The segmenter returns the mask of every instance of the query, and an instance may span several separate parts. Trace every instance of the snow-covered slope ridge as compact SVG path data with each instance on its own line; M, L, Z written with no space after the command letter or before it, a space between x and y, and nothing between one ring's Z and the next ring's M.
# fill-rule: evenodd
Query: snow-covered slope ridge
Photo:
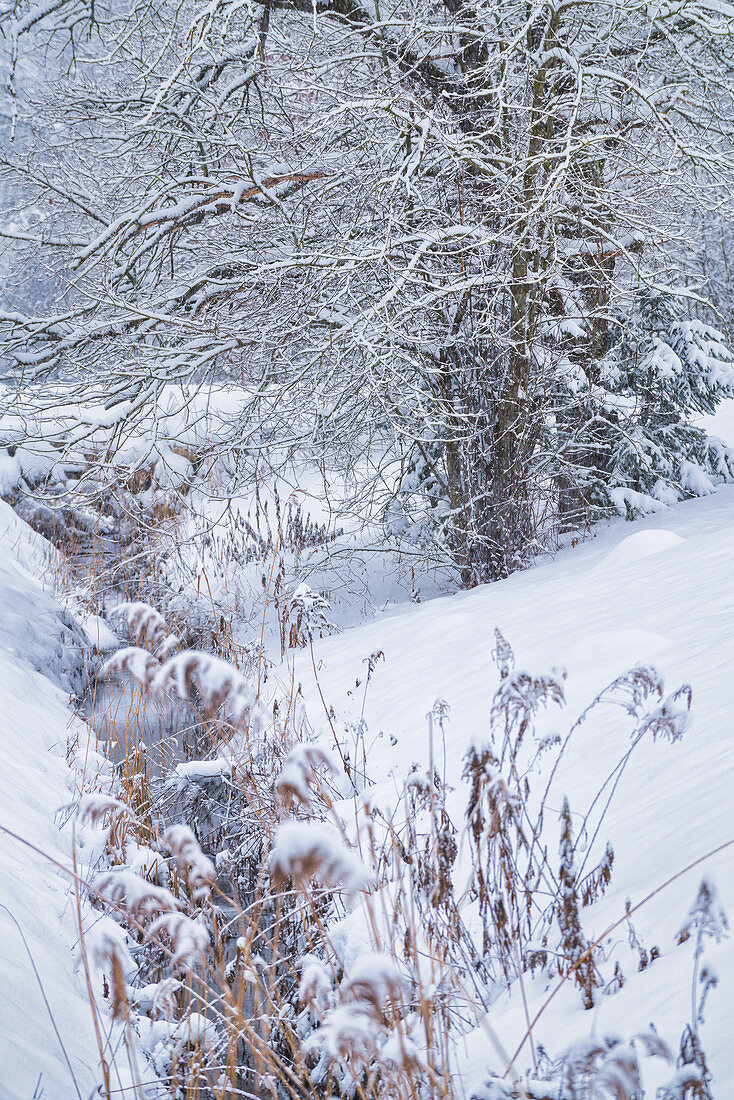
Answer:
M67 743L86 732L73 724L68 706L69 689L79 657L79 632L70 619L34 577L40 574L48 544L30 531L4 502L0 502L0 827L0 1005L0 1097L4 1100L32 1100L68 1100L77 1096L86 1098L98 1082L98 1055L90 1010L78 966L78 929L71 880L52 863L71 868L70 830L59 832L57 810L72 799L72 774L66 762Z
M365 658L382 649L364 704L368 769L376 782L371 795L377 803L394 804L412 762L428 763L427 713L439 695L452 707L445 762L453 821L460 825L466 808L466 791L461 782L462 756L472 739L487 737L491 699L499 678L491 656L496 625L514 647L519 667L538 672L565 666L568 708L549 722L562 733L605 684L625 670L639 663L652 664L664 674L668 692L687 682L693 686L693 722L681 741L641 743L619 785L599 841L611 840L616 853L612 886L602 901L583 912L586 935L593 938L624 912L625 898L636 902L686 865L734 836L734 488L725 487L709 498L691 501L635 525L616 523L590 540L506 581L389 613L373 623L319 643L315 654L322 694L343 721L356 720L363 706ZM602 996L593 1012L582 1012L575 992L565 987L541 1018L534 1036L556 1055L574 1038L607 1031L627 1036L654 1023L675 1051L691 1011L692 943L675 944L704 872L711 875L730 918L734 918L734 848L730 847L674 882L640 910L634 924L648 951L656 945L662 956L640 974L631 951L623 962L625 985L616 995ZM558 810L564 793L572 805L586 805L628 745L629 728L619 707L596 710L565 755L554 788ZM709 997L702 1037L722 1096L734 1094L734 952L730 938L711 948L710 963L719 975L719 986ZM526 1030L519 1000L496 1004L491 1022L511 1051ZM302 682L310 716L324 715L307 654L296 662L296 680ZM466 1049L467 1072L480 1073L485 1065L501 1068L480 1031ZM531 1013L539 1008L550 986L538 980L530 985ZM629 952L624 925L605 948L612 954L617 941ZM552 830L547 842L556 847L559 839Z

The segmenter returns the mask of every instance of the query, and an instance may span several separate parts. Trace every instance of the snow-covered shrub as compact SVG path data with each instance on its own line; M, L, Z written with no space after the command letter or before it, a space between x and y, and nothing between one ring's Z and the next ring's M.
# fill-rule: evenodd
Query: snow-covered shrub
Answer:
M302 742L295 745L290 751L283 762L283 766L275 782L276 789L282 797L295 797L304 805L310 804L319 781L318 768L334 773L336 766L330 754L320 745L306 742Z
M320 637L331 632L332 628L326 616L329 606L328 601L318 593L314 592L305 582L301 582L290 595L286 590L282 595L282 607L279 611L281 642L281 657L285 656L287 650L305 646L316 636Z
M172 650L180 644L178 639L171 631L163 616L152 606L139 600L133 603L123 602L112 609L113 617L122 621L134 634L137 647L148 643L159 659L168 656Z
M202 716L201 736L211 749L204 759L181 761L125 789L125 762L119 762L116 792L80 801L78 819L107 826L109 863L92 882L96 904L121 920L128 934L118 939L138 968L124 971L124 1007L156 1072L180 1083L209 1080L217 1062L217 1087L231 1093L287 1090L295 1080L306 1097L428 1098L455 1095L453 1060L458 1048L503 990L515 991L538 975L554 989L576 984L585 1008L624 983L621 964L585 931L586 910L608 887L613 871L614 849L599 839L609 803L608 795L574 811L555 784L560 761L593 709L610 704L629 721L630 740L612 772L612 786L642 739L679 740L688 724L691 696L687 687L666 696L660 674L643 665L615 679L562 735L544 732L543 714L565 707L564 674L536 674L516 668L512 647L497 630L494 653L500 680L488 706L486 734L477 737L464 762L465 816L453 821L437 763L407 774L396 809L386 816L373 803L367 754L357 783L345 742L330 715L334 745L313 738L304 709L283 698L278 706L260 704L256 681L219 657L188 650L162 660L141 645L122 648L109 667L129 671L149 696L165 691L191 699ZM641 1055L666 1053L648 1036L578 1044L552 1062L539 1056L530 1028L508 1068L507 1080L489 1080L481 1096L604 1100L641 1094ZM157 648L170 635L165 619L140 606L121 610L140 642ZM687 922L690 935L705 936L717 912L711 888ZM693 1021L678 1082L703 1078ZM439 698L429 714L430 742L448 737L449 705ZM181 1040L187 1025L205 1016L215 1029L199 1048ZM368 657L365 691L381 653ZM123 1012L121 995L109 1001L115 1012ZM538 1063L526 1078L517 1067ZM102 948L99 967L111 966ZM596 840L586 848L578 836Z
M630 744L618 767L625 768L635 747L646 737L678 740L690 721L691 690L686 685L665 698L663 681L655 669L642 665L617 678L593 700L565 736L538 737L534 729L541 708L565 705L563 675L534 676L514 668L514 653L497 630L494 656L500 671L500 682L492 703L490 739L467 752L464 773L470 787L467 822L474 863L474 890L483 926L482 955L498 964L504 980L510 984L524 972L547 969L572 978L580 989L585 1008L592 1008L600 981L594 948L582 930L581 910L605 892L611 879L614 853L608 842L596 866L588 867L589 851L577 868L578 840L574 838L571 809L564 796L560 814L559 866L554 866L544 841L548 798L559 763L573 737L595 708L610 703L624 710L632 723ZM597 837L610 803L594 799L580 817L580 828ZM549 777L536 793L531 779L542 757L550 756Z
M269 866L271 876L276 884L281 885L291 878L299 889L308 889L309 880L314 879L332 888L343 888L348 896L353 897L371 884L371 876L360 859L346 847L343 840L332 826L319 822L288 821L280 826L275 836Z

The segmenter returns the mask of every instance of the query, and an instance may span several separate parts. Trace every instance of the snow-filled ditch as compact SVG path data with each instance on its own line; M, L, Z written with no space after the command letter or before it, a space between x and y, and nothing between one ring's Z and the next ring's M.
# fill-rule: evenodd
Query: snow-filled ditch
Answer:
M725 912L734 907L734 812L730 804L734 637L734 489L725 486L712 496L680 505L632 526L615 522L589 540L504 581L454 596L388 609L371 622L319 641L270 676L270 696L295 699L324 745L338 732L341 752L364 770L357 799L336 804L347 824L360 804L396 822L406 790L424 788L429 759L440 775L447 810L458 827L466 820L467 788L462 775L468 750L487 745L491 709L503 661L496 626L514 649L518 674L546 673L566 694L565 709L551 707L539 719L539 736L560 738L606 685L635 665L658 669L670 694L690 683L693 712L674 722L675 737L642 738L625 768L615 771L629 747L630 725L617 703L595 707L564 750L550 789L544 841L555 847L565 797L575 823L610 775L612 798L600 834L580 832L579 857L593 865L610 839L615 853L611 885L581 913L587 939L600 937L606 985L586 1012L571 982L562 987L542 970L508 993L496 986L485 1018L463 1028L453 1061L458 1093L481 1095L487 1072L503 1073L513 1052L521 1072L542 1049L557 1058L573 1042L597 1036L655 1033L676 1053L683 1028L690 1019L697 937L680 937L703 878L716 887ZM2 978L11 994L0 1002L0 1065L9 1065L8 1096L67 1096L99 1083L99 1053L80 950L79 920L71 881L71 818L56 812L76 797L82 779L100 767L86 728L70 716L67 699L84 678L78 655L115 646L106 624L92 615L83 625L61 610L34 577L47 570L50 550L4 503L0 509L0 669L8 705L2 753L0 822L6 831L0 851ZM297 876L317 858L352 899L352 909L329 931L346 969L345 990L357 988L359 974L377 966L373 930L357 895L366 884L357 863L327 865L338 845L325 824L281 826L269 867L274 880ZM729 1016L734 1005L732 940L717 934L706 941L705 973L716 976L699 1030L717 1090L734 1082ZM145 987L129 991L139 1011L137 1043L163 1068L171 1046L187 1042L179 1024L144 1016L162 989ZM213 760L178 762L170 779L177 788L228 779L238 761L221 750ZM128 898L136 877L161 861L160 852L132 846L129 865L96 881L113 898ZM138 669L141 680L185 697L193 667L185 653L171 663ZM107 936L127 951L120 928L87 906L80 897L85 942ZM467 920L472 920L471 867L465 841L456 863L456 889ZM276 782L303 798L306 771L291 752ZM228 672L215 657L199 657L194 664L220 694ZM239 718L254 712L251 691L235 677L229 685ZM101 855L79 824L81 874ZM112 659L118 670L129 671L146 656L125 648ZM194 1012L185 1026L205 1042L212 1026ZM646 1072L653 1091L672 1071L653 1062ZM320 1036L326 1045L336 1014ZM349 831L352 842L364 841L356 828ZM608 980L618 961L620 980Z

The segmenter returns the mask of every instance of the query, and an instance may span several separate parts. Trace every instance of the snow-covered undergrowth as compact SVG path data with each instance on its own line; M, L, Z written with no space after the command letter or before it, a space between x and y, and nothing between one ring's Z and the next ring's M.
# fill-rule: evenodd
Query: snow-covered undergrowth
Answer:
M164 621L140 604L124 610L136 645L120 651L107 667L130 672L152 697L171 694L196 704L210 748L205 759L178 765L161 785L125 793L145 836L130 825L126 844L108 847L119 868L101 882L101 896L126 911L129 931L145 942L134 950L139 973L127 992L135 1029L164 1079L234 1096L274 1077L285 1088L294 1074L309 1093L587 1097L690 1094L732 1078L728 1034L726 910L734 824L726 809L726 661L728 612L720 598L731 582L730 489L667 514L667 527L618 525L538 568L499 584L399 612L319 643L258 688L256 667L241 672L217 657L177 649ZM196 828L176 897L169 896L171 846L145 802L172 807ZM149 1025L137 989L157 1004L174 981L182 989L170 1024ZM199 1029L203 1006L214 1017L206 1040L182 1049L179 1032L187 1019ZM167 957L149 953L164 929ZM695 566L706 557L705 583ZM216 864L216 882L203 871Z
M188 512L168 505L152 525L154 553L133 553L140 595L164 594L166 618L139 599L117 607L109 621L132 642L107 661L107 675L122 687L113 783L92 782L77 808L76 825L97 928L83 950L100 1019L119 1036L119 1049L98 1069L147 1079L145 1095L234 1097L268 1090L293 1096L654 1097L706 1097L734 1078L727 1023L733 995L724 911L731 908L734 818L727 808L729 683L734 491L727 487L630 527L621 522L508 581L414 606L386 579L381 612L367 625L350 628L358 601L328 552L344 537L282 495L270 517L257 499L239 498L201 541L201 517L225 502L210 491ZM145 713L176 700L190 732L174 756L149 736ZM56 570L75 601L97 606L100 565ZM342 630L334 635L326 594L341 602ZM154 468L143 494L150 513L159 489ZM232 584L249 572L252 592L232 600ZM386 553L360 578L370 595ZM195 610L205 588L211 614L204 631ZM115 644L103 623L91 619L100 635L99 650ZM110 583L108 604L132 593ZM160 584L148 588L153 559ZM325 592L343 583L348 597Z

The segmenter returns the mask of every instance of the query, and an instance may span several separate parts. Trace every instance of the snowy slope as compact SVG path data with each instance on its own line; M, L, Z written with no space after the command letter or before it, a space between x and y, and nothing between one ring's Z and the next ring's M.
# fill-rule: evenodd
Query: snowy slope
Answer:
M568 710L550 723L562 732L608 681L635 664L652 663L664 674L669 691L688 681L694 688L694 721L681 742L640 744L621 782L600 839L611 839L617 855L611 889L602 901L583 913L587 936L599 934L623 912L626 897L635 902L691 862L734 836L734 487L724 487L712 497L685 503L643 522L613 524L592 539L506 581L390 613L372 623L319 643L316 652L321 690L342 721L358 717L364 688L354 691L356 679L364 680L364 658L377 649L385 651L366 696L368 769L377 782L373 799L387 805L395 803L401 780L413 761L428 765L427 714L438 695L450 703L451 721L445 762L454 822L461 822L467 792L459 788L463 752L473 739L486 737L491 699L499 677L490 657L497 625L515 649L519 666L534 672L566 667ZM534 1036L558 1055L570 1040L595 1031L629 1035L654 1023L675 1051L691 1011L692 944L674 944L704 872L712 876L730 918L734 918L734 846L678 879L638 912L634 925L647 947L658 946L662 958L638 974L622 927L607 946L612 957L618 945L627 982L618 994L603 997L592 1013L581 1012L577 994L565 987L541 1019ZM562 765L551 795L557 808L566 793L574 807L588 801L625 750L630 728L618 709L605 708L582 727ZM710 995L702 1036L721 1097L734 1095L734 942L728 939L708 953L721 982ZM497 1003L491 1022L510 1051L526 1030L519 1003ZM470 1079L488 1066L503 1069L481 1032L467 1040L464 1061ZM308 656L297 659L295 669L314 721L323 713ZM531 1014L538 1009L549 987L547 979L530 985ZM521 1066L530 1063L526 1046Z
M90 1009L78 967L78 928L70 879L52 861L71 868L70 831L59 832L57 810L72 799L72 774L66 762L67 744L79 734L84 740L85 730L72 722L68 704L70 677L79 655L79 636L70 620L35 578L43 570L47 545L30 531L4 502L0 502L0 698L3 704L0 731L0 828L13 831L22 841L0 831L0 1097L4 1100L66 1100L77 1096L86 1098L99 1081L99 1059Z

